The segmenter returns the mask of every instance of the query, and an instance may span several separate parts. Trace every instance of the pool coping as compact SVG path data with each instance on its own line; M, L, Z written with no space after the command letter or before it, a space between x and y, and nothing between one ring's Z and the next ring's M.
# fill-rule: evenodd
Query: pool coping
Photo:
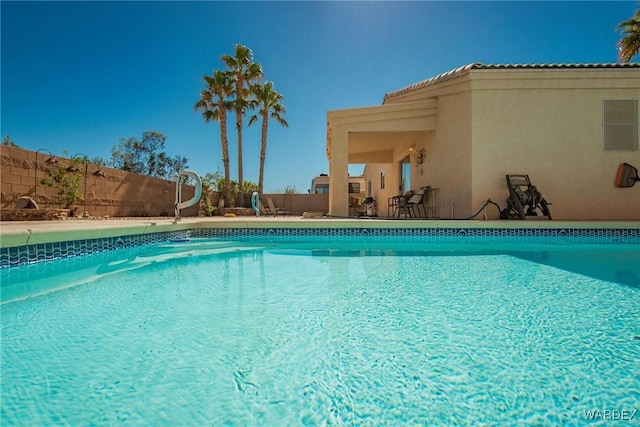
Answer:
M489 229L502 229L509 230L518 229L559 230L564 229L581 230L605 229L618 230L640 230L640 221L584 221L502 220L405 220L346 218L259 217L237 217L233 218L217 217L182 218L179 222L171 218L149 219L78 220L50 221L0 222L0 248L5 248L80 240L85 240L188 230L217 228L224 229L280 229L284 228L297 229L335 229L339 228L364 229Z
M513 241L515 237L522 242L623 244L640 245L640 221L601 222L549 221L514 221L407 220L330 218L314 219L295 217L258 218L246 217L226 218L222 217L202 218L197 217L177 221L166 218L127 219L102 221L90 220L76 220L45 222L0 223L0 269L9 269L35 263L133 247L140 247L166 242L182 242L198 238L252 242L263 241L272 242L305 241L310 238L331 241L346 238L365 239L370 243L394 240L400 237L423 242L466 241L489 238L493 242Z

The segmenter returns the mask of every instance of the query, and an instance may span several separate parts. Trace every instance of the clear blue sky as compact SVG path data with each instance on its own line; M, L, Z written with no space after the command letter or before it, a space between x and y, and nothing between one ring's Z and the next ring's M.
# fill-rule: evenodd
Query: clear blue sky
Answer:
M289 129L270 123L264 190L271 193L293 185L299 193L308 191L312 177L329 171L325 152L327 111L380 104L385 93L470 63L575 63L616 62L617 24L631 17L638 2L311 2L1 2L1 131L21 147L33 150L45 148L57 155L79 153L107 158L121 137L140 137L145 130L157 130L167 137L166 152L189 158L189 168L201 174L222 169L218 124L206 124L192 108L204 86L201 77L223 67L218 58L233 53L235 43L247 45L284 98ZM258 181L260 126L255 125L245 131L244 180ZM237 178L236 136L232 120L229 124L232 178Z

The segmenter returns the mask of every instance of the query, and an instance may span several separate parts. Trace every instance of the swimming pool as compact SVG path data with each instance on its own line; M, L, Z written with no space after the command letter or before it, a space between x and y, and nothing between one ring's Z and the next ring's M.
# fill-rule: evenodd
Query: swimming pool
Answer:
M223 425L499 425L519 423L531 425L606 423L606 416L632 417L640 407L640 248L636 236L592 241L557 233L552 236L470 236L471 232L434 236L400 236L372 231L300 238L266 231L262 237L229 233L212 239L194 232L162 239L150 245L134 246L0 270L2 281L2 425L46 424Z

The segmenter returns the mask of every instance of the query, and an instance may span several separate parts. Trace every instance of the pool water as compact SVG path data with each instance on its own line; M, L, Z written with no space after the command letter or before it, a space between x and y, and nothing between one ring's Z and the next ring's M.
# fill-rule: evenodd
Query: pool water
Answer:
M595 410L640 411L640 248L636 245L526 245L526 251L517 245L407 244L403 243L368 245L346 240L342 243L273 244L203 241L169 243L152 248L133 248L84 258L31 265L11 276L3 275L1 420L2 425L511 425L606 424L604 417L589 420Z

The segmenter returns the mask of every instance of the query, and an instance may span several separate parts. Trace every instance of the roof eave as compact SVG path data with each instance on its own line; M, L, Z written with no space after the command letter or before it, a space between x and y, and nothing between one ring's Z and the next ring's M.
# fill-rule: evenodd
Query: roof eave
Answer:
M412 84L391 92L385 94L383 100L383 105L388 99L405 94L430 86L458 78L467 74L472 70L504 70L527 69L583 69L614 68L618 69L623 68L640 68L640 64L636 63L593 63L571 64L492 64L473 63L448 71L427 79Z

